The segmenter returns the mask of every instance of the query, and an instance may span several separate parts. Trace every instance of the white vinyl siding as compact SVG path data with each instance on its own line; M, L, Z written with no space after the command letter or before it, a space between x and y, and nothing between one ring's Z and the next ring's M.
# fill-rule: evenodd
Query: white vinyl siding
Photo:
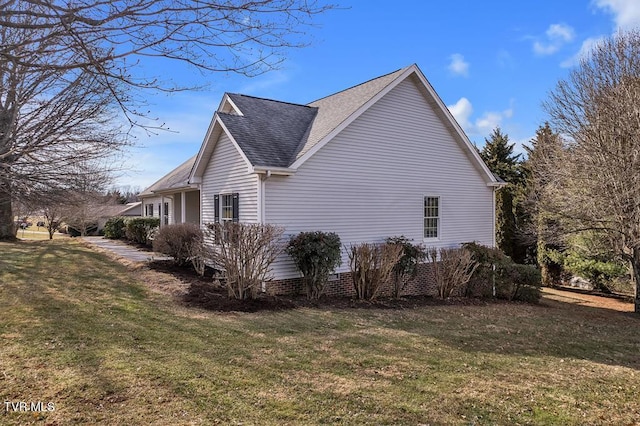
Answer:
M204 172L201 189L201 202L202 216L201 220L202 224L214 223L215 219L214 202L215 195L239 193L239 221L253 223L258 222L257 211L257 189L258 175L248 173L248 166L232 142L223 132L215 147L210 160Z
M491 245L493 241L493 207L492 188L486 186L486 178L472 161L463 147L453 138L454 130L447 128L412 77L402 82L372 106L300 167L293 176L272 176L265 182L265 222L284 225L288 236L303 231L320 230L339 233L343 246L361 242L382 242L386 237L403 235L417 242L424 242L424 196L439 196L439 239L424 244L438 247L455 246L468 241ZM299 276L292 263L284 257L273 268L278 279ZM345 250L339 272L350 270Z

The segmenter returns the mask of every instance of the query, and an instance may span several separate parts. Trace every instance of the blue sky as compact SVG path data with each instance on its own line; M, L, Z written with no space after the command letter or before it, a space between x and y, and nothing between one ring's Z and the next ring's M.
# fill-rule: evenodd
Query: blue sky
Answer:
M208 86L203 91L166 94L146 94L152 115L171 130L154 135L138 134L137 146L127 153L126 165L130 170L118 179L117 184L145 188L197 152L213 115L225 91L303 104L414 63L418 65L473 142L481 146L495 126L500 126L520 152L522 143L528 142L545 119L541 104L560 78L565 78L582 53L600 38L610 36L620 29L640 27L640 0L562 0L482 1L472 0L428 1L343 0L339 2L343 8L315 17L315 26L307 29L309 47L288 50L280 69L254 78L219 74L203 76L197 72L170 65L163 68L163 77L178 83L196 83Z

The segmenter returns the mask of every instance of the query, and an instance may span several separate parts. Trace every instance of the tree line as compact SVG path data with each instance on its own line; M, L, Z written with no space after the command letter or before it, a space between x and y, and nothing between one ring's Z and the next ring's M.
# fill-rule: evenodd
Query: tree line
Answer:
M480 152L490 169L507 183L496 195L497 246L517 262L539 264L545 284L553 285L560 282L566 272L586 276L603 290L607 290L615 278L627 278L635 292L635 311L640 311L640 31L622 32L600 42L550 93L543 106L550 120L538 128L535 136L525 148L526 159L513 153L514 146L500 129L495 129Z

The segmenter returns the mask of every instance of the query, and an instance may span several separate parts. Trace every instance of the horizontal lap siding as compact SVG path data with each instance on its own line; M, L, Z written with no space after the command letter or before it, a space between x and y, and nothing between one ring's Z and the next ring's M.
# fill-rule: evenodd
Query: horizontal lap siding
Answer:
M292 177L272 176L266 183L266 222L285 225L287 234L293 235L301 231L320 230L339 233L343 244L380 241L390 236L403 235L423 243L423 200L425 195L440 196L441 212L440 241L424 241L425 246L453 246L469 240L491 245L493 238L493 212L492 189L487 187L484 178L426 100L413 80L407 79L392 90L302 165ZM292 263L284 257L275 267L278 278L289 278L297 275ZM348 257L343 252L343 263L339 271L348 271Z
M214 223L214 194L239 193L239 222L249 222L254 223L258 221L257 214L257 175L248 173L248 166L227 135L223 133L216 145L213 153L204 173L201 188L202 224Z

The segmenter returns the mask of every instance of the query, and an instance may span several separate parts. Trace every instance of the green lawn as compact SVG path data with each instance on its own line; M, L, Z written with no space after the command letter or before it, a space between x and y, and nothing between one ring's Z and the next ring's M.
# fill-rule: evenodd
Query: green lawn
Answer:
M407 310L309 309L250 314L220 314L182 307L168 296L150 290L136 278L140 270L129 270L71 239L0 244L0 399L7 402L53 402L55 410L41 413L18 413L2 407L0 424L225 424L640 424L640 318L629 314L545 300L542 305L492 304L485 306L434 306Z

